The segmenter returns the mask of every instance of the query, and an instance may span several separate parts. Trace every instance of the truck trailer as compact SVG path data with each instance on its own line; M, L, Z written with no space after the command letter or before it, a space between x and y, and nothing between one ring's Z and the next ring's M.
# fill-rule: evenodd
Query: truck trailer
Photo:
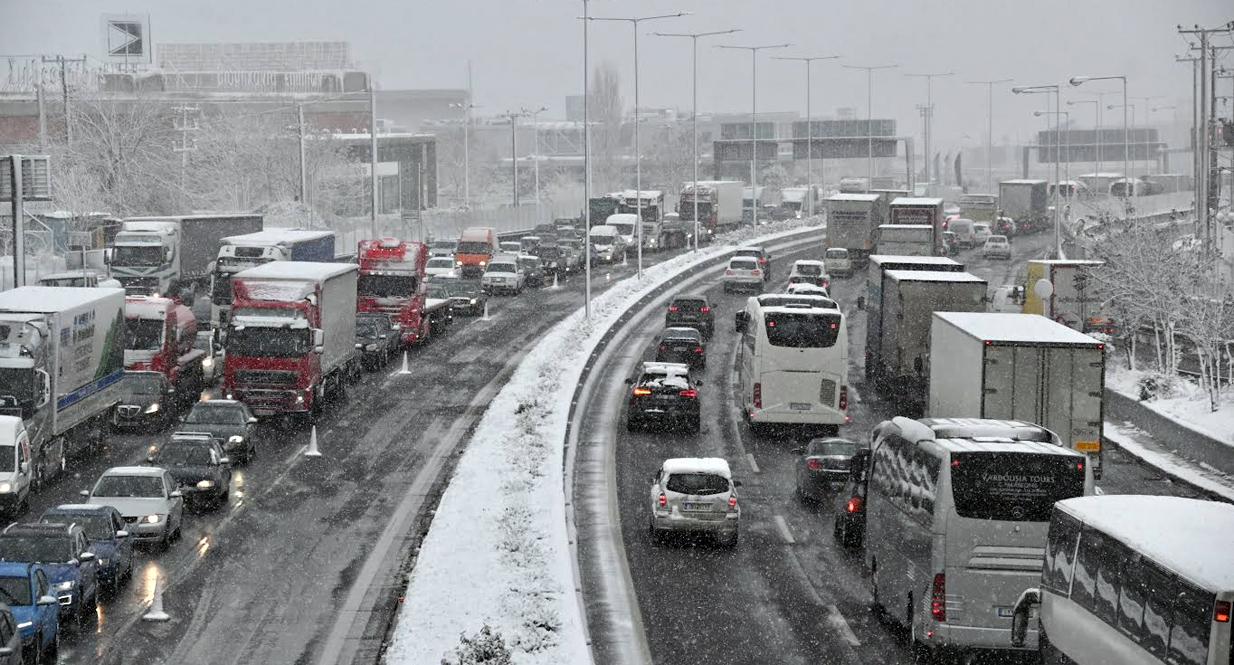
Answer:
M827 226L824 245L825 249L838 248L846 249L856 265L863 265L874 250L877 239L878 228L883 222L880 205L881 194L860 194L840 193L826 199Z
M1094 260L1031 260L1026 263L1027 279L1023 289L1023 313L1040 315L1083 333L1099 332L1113 335L1116 323L1103 313L1102 306L1105 300L1101 293L1099 284L1092 277L1092 273L1103 266L1105 262ZM1035 286L1042 279L1052 284L1052 295L1043 299L1037 294Z
M263 223L262 215L240 214L210 214L161 217L138 217L125 219L114 241L113 253L109 270L112 277L119 280L129 295L164 295L190 301L199 292L206 288L223 238L260 231Z
M1100 477L1105 363L1104 345L1099 341L1056 322L1028 314L936 312L930 327L929 416L1016 420L1041 425L1058 434L1067 446L1088 456L1094 475Z
M919 257L888 255L874 255L869 257L866 296L858 298L858 307L867 311L865 355L864 359L866 378L873 379L875 367L882 361L879 355L882 337L882 295L885 288L886 272L894 270L911 270L945 272L964 272L964 265L950 258L944 257Z
M242 235L226 237L221 240L211 280L211 325L213 329L220 329L225 326L226 317L231 305L230 279L235 274L246 269L274 261L296 261L329 262L336 260L336 235L333 231L296 229L271 229Z
M742 198L744 186L741 181L699 181L697 195L693 183L686 183L683 187L677 211L681 222L695 222L695 205L697 201L700 240L708 242L711 235L736 228L742 221Z
M1036 233L1046 228L1050 217L1050 199L1048 182L1044 180L1019 179L999 182L999 204L1002 216L1010 217L1014 221L1017 233Z
M882 247L883 237L880 229L880 254L904 254L930 256L938 256L944 254L944 244L943 239L944 203L941 198L911 197L896 197L888 206L888 225L923 227L926 229L912 233L905 233L901 243L914 239L918 244L908 247L913 251L888 251Z

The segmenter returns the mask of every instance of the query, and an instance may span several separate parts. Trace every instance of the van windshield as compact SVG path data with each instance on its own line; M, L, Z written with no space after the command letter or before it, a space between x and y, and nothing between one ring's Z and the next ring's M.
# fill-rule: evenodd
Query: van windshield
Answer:
M1053 504L1061 500L1083 496L1085 477L1082 458L1067 455L1000 452L964 452L951 454L952 491L957 514L963 518L1032 522L1049 522Z
M492 254L492 248L490 244L483 242L465 242L458 243L456 252L459 254Z
M12 473L15 469L16 460L15 462L16 450L14 445L0 445L0 472Z

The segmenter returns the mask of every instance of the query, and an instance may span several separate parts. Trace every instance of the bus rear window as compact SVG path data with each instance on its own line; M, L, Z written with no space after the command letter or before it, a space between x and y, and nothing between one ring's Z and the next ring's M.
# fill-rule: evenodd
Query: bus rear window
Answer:
M765 315L765 328L769 343L773 346L796 348L829 348L835 345L838 337L841 318L838 314L775 313Z
M1030 522L1049 522L1053 504L1061 500L1083 496L1085 476L1081 458L1063 455L989 452L952 453L951 460L952 489L957 515L966 518Z

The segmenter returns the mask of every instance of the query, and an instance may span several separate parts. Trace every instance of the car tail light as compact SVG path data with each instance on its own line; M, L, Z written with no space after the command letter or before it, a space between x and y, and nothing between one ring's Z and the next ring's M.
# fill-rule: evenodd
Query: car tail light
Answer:
M734 509L737 504L737 499L735 495L730 495L728 500L728 504L730 509Z
M731 269L726 269L725 271L725 275L733 275L734 273L735 272Z
M839 410L846 411L848 406L848 388L846 385L842 385L840 390L839 405Z
M762 273L761 269L756 268L751 271L752 275L757 276L761 275Z
M670 311L678 311L678 307L676 306L671 306L667 309Z
M762 395L761 382L755 382L753 388L752 402L755 408L762 408Z
M823 280L821 286L824 288L829 288L830 283L826 280Z
M662 352L667 350L667 346L662 344L660 345L659 346L659 351L663 351Z
M707 306L704 306L700 307L699 311L704 313L709 312L710 312L711 308Z
M695 398L697 397L697 390L693 389L685 389L680 391L680 396L684 397Z
M813 470L821 470L823 467L821 461L815 458L811 458L807 460L807 467Z
M694 348L694 352L698 354L702 354L704 351L703 347L699 346Z
M658 495L658 503L660 507L666 507L667 501L665 494L663 492Z
M1214 621L1220 623L1226 623L1230 622L1231 616L1231 601L1217 601L1215 605L1214 614Z
M934 619L939 622L945 622L946 618L945 595L946 597L945 577L945 573L939 573L934 576L931 593L931 613Z
M764 258L758 258L758 262L761 263L759 264L766 263L766 259Z
M637 387L633 389L632 394L638 396L649 395L653 392L648 388L641 387Z
M857 513L861 511L862 507L862 499L859 497L852 497L846 502L845 509L847 513Z

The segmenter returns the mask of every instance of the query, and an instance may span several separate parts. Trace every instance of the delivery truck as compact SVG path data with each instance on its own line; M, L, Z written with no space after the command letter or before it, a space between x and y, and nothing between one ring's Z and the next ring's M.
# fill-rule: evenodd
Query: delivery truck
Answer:
M125 219L115 238L109 271L112 277L119 280L129 295L163 295L189 301L199 292L207 289L212 270L223 238L260 231L263 223L262 215L242 214L205 214L165 217L137 217Z
M230 399L243 400L258 417L285 415L311 417L320 414L327 400L345 398L347 382L357 380L361 372L361 354L355 347L355 337L358 267L354 264L305 262L273 262L243 271L233 277L233 305L225 346L223 392Z
M686 183L682 189L677 210L681 223L695 223L695 206L697 202L700 241L708 242L713 234L736 228L741 223L744 185L739 181L699 181L697 192L693 183Z
M840 193L826 199L827 228L825 238L825 249L842 248L847 250L850 257L857 266L863 266L874 250L877 239L878 228L883 222L880 205L881 196L877 194L860 194Z
M336 260L336 235L333 231L296 229L271 229L257 232L222 238L211 279L211 329L220 329L224 326L231 304L230 278L242 270L274 261L296 261L331 262Z
M882 247L883 235L880 229L880 254L902 254L932 256L944 255L944 244L943 240L944 202L941 198L913 197L896 197L888 206L888 225L903 226L925 227L925 231L901 232L902 243L914 238L918 244L908 247L912 251L891 251Z
M1023 290L1023 313L1038 314L1078 331L1086 333L1098 332L1108 334L1115 333L1115 322L1104 314L1102 306L1107 298L1101 294L1100 284L1091 275L1103 266L1105 262L1094 260L1029 260L1026 265L1027 277ZM1043 280L1051 284L1050 295L1045 298L1040 297L1035 286Z
M1039 316L1009 313L936 312L930 327L929 416L1016 420L1041 425L1058 434L1067 446L1088 456L1095 476L1100 476L1105 354L1103 342Z
M28 286L0 293L0 422L0 450L11 450L16 459L0 461L5 477L0 482L0 507L15 511L25 506L30 492L70 467L67 460L100 450L109 430L109 414L120 398L120 384L124 374L125 293L122 289Z
M879 314L878 335L873 341L875 345L866 350L876 358L872 367L866 366L872 382L880 396L895 397L902 405L924 406L928 375L929 333L932 314L937 311L982 312L985 305L986 281L965 272L947 272L912 270L885 270L881 300L871 311Z
M1049 224L1051 213L1048 181L1043 180L1017 179L1000 182L999 189L999 205L1002 216L1010 217L1014 222L1017 233L1034 233L1043 230Z
M879 254L870 256L867 274L867 290L865 295L858 298L857 302L858 308L867 311L866 341L864 358L866 378L873 379L874 370L880 361L879 354L882 332L882 319L881 304L886 272L893 270L911 270L945 272L964 272L964 265L950 258L944 257L916 257Z

